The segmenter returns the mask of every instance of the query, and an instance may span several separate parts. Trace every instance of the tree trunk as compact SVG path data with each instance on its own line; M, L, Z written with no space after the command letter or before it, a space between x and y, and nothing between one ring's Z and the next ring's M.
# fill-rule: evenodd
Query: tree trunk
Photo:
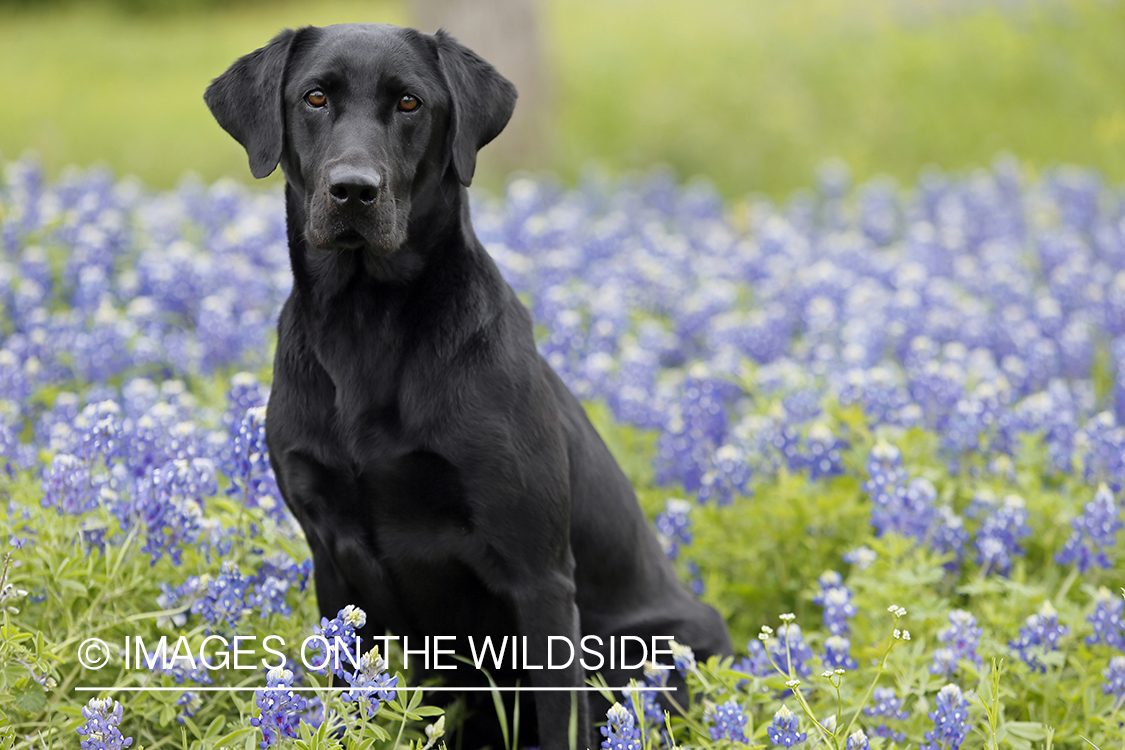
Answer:
M410 6L415 26L420 30L431 33L443 28L494 66L516 86L519 96L513 117L503 133L480 153L478 169L486 177L496 177L515 169L540 168L548 162L553 142L551 131L551 95L548 77L540 0L411 0Z

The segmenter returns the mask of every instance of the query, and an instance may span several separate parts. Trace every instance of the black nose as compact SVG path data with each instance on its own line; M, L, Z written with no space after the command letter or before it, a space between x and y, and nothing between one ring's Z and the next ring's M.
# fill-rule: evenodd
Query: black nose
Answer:
M377 172L357 169L349 167L336 167L329 173L329 192L333 200L341 207L353 208L359 206L369 206L375 203L382 179Z

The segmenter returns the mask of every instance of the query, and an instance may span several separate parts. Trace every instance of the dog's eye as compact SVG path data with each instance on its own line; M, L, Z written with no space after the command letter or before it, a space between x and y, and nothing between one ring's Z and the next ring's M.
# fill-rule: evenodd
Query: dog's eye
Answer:
M317 89L306 94L305 99L306 103L313 107L319 108L325 106L327 102L327 98L323 91Z
M401 97L398 103L398 108L400 111L409 112L415 111L421 104L420 100L411 95L408 94Z

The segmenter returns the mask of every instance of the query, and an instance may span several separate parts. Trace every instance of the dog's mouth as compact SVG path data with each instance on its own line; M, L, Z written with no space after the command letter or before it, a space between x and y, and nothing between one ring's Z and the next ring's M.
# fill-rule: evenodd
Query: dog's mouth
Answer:
M346 250L358 250L368 246L370 244L365 236L355 228L345 230L337 235L333 240L331 244L335 249Z
M305 229L306 236L312 246L319 250L334 252L362 251L380 256L392 254L404 242L409 204L388 195L382 196L374 204L344 209L335 204L324 190L311 198L308 205L308 218Z

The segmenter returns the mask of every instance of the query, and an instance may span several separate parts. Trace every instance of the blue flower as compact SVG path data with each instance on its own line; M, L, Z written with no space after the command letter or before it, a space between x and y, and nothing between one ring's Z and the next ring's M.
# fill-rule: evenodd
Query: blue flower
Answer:
M1111 567L1112 561L1107 552L1115 545L1116 535L1123 525L1120 519L1120 511L1115 502L1114 496L1107 484L1102 483L1095 494L1094 499L1085 505L1084 512L1072 521L1073 531L1062 549L1054 557L1060 565L1075 564L1080 572L1084 573L1094 564L1105 569Z
M235 563L228 561L221 564L220 573L215 577L208 576L201 579L199 587L200 595L192 604L190 610L194 614L200 614L209 625L208 630L212 631L235 628L245 613L250 609L246 601L246 595L250 580L243 575Z
M787 622L778 627L777 632L778 637L769 641L768 646L773 660L784 674L794 674L799 677L808 677L813 669L807 663L814 657L810 647L805 643L800 626L792 622ZM792 660L792 669L790 669L790 656Z
M706 708L704 714L704 721L712 724L708 728L711 739L715 741L724 740L745 744L748 742L744 729L747 719L736 699L732 697L726 702L719 704L709 704Z
M670 645L672 652L674 666L679 672L685 676L691 672L696 672L698 669L693 651L690 647L671 640Z
M640 730L636 725L634 715L619 703L615 703L607 712L607 724L599 729L604 739L599 746L604 750L641 750Z
M260 711L260 715L250 719L251 725L261 729L264 738L258 745L263 750L279 742L283 738L296 738L301 714L307 707L307 701L296 692L285 689L292 686L293 672L287 669L275 668L268 671L266 688L255 691L255 701Z
M1086 638L1086 644L1093 645L1099 643L1103 643L1112 648L1125 649L1125 623L1123 619L1125 615L1125 600L1121 596L1112 594L1107 588L1101 587L1096 594L1094 611L1087 617L1087 621L1093 626L1093 633Z
M867 569L877 558L877 554L866 545L862 545L844 554L843 557L844 562L853 565L856 569L861 571Z
M969 509L979 516L991 511L984 519L977 534L975 545L978 551L977 561L988 574L995 573L1005 575L1009 572L1013 556L1022 556L1024 551L1018 542L1032 533L1027 523L1028 513L1024 499L1014 494L1007 495L998 505L989 495L978 493Z
M850 655L850 641L845 637L838 635L832 635L825 639L825 654L822 661L827 669L842 669L853 670L858 668L858 664Z
M823 608L823 622L829 632L835 635L847 635L850 630L847 620L857 614L857 609L852 600L852 592L845 586L839 573L835 571L827 571L819 577L820 590L812 601Z
M902 702L893 688L877 687L872 694L873 705L864 708L863 713L868 716L877 717L885 717L898 720L905 720L909 717L909 713L901 709Z
M845 443L836 437L828 426L822 423L815 423L809 429L806 437L803 461L810 471L810 478L814 481L822 477L828 477L843 474L843 459L842 450L846 447Z
M85 724L77 728L77 734L84 739L80 743L81 750L122 750L132 745L133 739L122 735L119 727L123 717L123 710L121 704L110 698L99 699L93 698L82 708L81 713L86 720Z
M310 657L310 663L320 664L319 674L326 674L329 670L338 677L346 680L348 672L347 667L359 659L356 649L357 632L366 622L366 615L363 610L353 605L349 605L339 611L337 616L331 620L322 617L320 625L313 628L314 634L322 637L312 641L319 656Z
M1045 602L1037 613L1028 617L1019 632L1019 638L1009 642L1009 646L1016 651L1019 656L1033 671L1046 672L1046 665L1041 659L1049 653L1058 649L1058 640L1069 632L1069 627L1059 624L1057 612L1049 602Z
M1119 706L1125 696L1125 656L1121 655L1116 655L1110 661L1108 666L1103 672L1103 676L1106 681L1103 686L1103 692L1108 695L1112 695L1116 696L1116 702L1115 706Z
M669 559L676 559L679 553L681 545L686 546L692 544L691 521L689 516L692 506L690 502L682 499L668 498L665 504L665 510L656 516L655 525L658 537Z
M934 650L934 661L930 668L930 673L948 678L958 669L958 662L964 659L980 664L982 660L977 650L982 632L973 615L963 610L957 609L949 613L949 624L940 630L937 635L939 642L945 645Z
M847 737L845 750L870 750L870 743L866 735L862 729L858 729Z
M711 459L710 468L701 476L698 498L701 503L713 500L720 506L729 505L735 496L747 496L751 494L749 484L752 473L743 450L734 445L726 444L716 449Z
M365 707L367 718L373 717L381 707L380 701L394 701L398 693L394 689L398 683L398 678L390 676L387 672L387 663L378 653L378 648L363 654L360 660L360 668L354 673L345 673L344 678L355 690L342 693L341 698L346 702L355 702Z
M936 709L928 713L928 717L934 724L934 728L924 734L925 743L921 745L922 750L958 750L963 742L971 726L968 717L968 703L959 687L953 684L948 684L939 691L936 700Z
M767 650L762 641L755 638L749 641L747 645L748 655L732 665L732 669L752 676L765 677L774 674L775 670Z
M773 746L789 748L804 742L807 737L807 732L798 732L799 727L797 717L783 704L780 709L776 712L770 725L767 729L767 734Z

